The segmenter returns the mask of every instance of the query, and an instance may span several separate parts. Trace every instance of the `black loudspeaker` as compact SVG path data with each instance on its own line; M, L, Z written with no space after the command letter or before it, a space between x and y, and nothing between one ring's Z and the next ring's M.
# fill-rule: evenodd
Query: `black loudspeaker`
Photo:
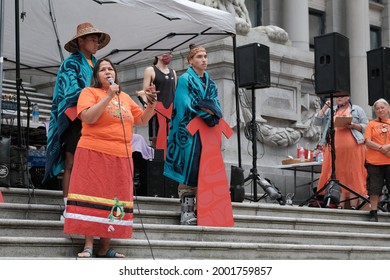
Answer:
M161 149L155 149L154 153L154 157L151 161L143 159L141 153L137 152L133 152L134 172L133 178L134 182L135 195L146 196L176 198L178 197L178 183L168 178L163 175L164 167L164 151Z
M374 49L367 52L367 64L368 86L368 103L371 107L378 99L383 98L389 101L390 99L390 48L383 47Z
M164 180L163 174L164 162L162 161L151 160L153 161L146 161L145 168L140 174L141 189L142 189L141 193L138 193L138 195L143 195L157 197L165 197Z
M244 174L244 170L242 168L235 166L232 165L231 168L230 190L231 200L233 202L242 202L245 198L245 190L243 186L245 182Z
M237 48L238 77L239 83L239 87L250 89L265 88L270 87L271 84L270 79L270 64L269 47L262 45L258 43L254 43L238 47Z
M315 58L315 90L317 95L324 95L337 97L338 96L346 96L350 95L350 73L349 50L349 39L341 34L335 32L319 36L314 38L315 50L314 48Z
M139 152L134 152L132 153L133 163L133 168L134 166L133 173L133 181L134 191L134 195L139 196L137 195L142 195L143 190L141 187L141 179L140 177L146 165L146 163L144 159L142 158L142 154Z
M175 181L169 178L164 176L165 195L165 197L170 198L178 198L178 182Z
M164 197L164 185L163 168L164 162L160 160L155 158L151 161L143 159L141 153L137 152L133 152L134 172L133 176L134 186L134 194L138 196L145 196Z
M0 135L0 187L11 187L10 179L11 165L10 152L11 154L11 138L1 137Z

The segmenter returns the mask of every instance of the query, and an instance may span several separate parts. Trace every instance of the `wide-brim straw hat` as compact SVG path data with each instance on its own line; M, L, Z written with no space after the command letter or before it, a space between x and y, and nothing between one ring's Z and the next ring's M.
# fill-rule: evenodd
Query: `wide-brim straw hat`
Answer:
M77 28L77 32L75 36L67 43L66 43L64 47L68 52L72 53L79 49L77 42L77 38L87 35L91 34L95 34L99 35L99 46L98 48L99 50L105 47L110 41L110 36L106 33L95 28L92 24L87 22L88 23L83 23L78 25Z

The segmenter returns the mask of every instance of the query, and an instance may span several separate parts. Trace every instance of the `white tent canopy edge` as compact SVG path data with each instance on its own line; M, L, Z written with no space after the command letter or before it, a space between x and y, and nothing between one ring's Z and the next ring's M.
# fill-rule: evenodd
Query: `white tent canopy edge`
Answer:
M18 108L18 133L21 138L20 107L20 90L21 86L20 71L29 71L38 69L44 73L55 75L62 60L70 55L62 48L75 34L77 25L83 22L90 22L97 28L110 34L112 40L103 50L99 51L97 57L109 57L115 64L130 63L152 57L166 51L180 51L188 48L190 44L200 45L215 41L229 36L233 36L233 49L236 49L235 33L235 18L233 14L215 9L186 0L48 0L23 0L20 8L19 1L0 0L1 13L0 26L0 68L0 81L3 81L3 71L16 71ZM238 119L239 114L238 97L238 86L236 81L235 85L236 97L236 113ZM237 133L238 142L239 168L241 165L239 133ZM237 71L235 71L235 80L237 80ZM18 15L14 12L17 6ZM236 126L239 132L239 121ZM17 140L21 146L21 139Z
M38 68L55 74L61 62L62 57L66 58L69 54L62 47L75 35L77 25L83 22L90 22L97 28L110 34L111 42L98 53L98 57L108 57L116 64L133 62L152 57L163 51L177 51L187 49L190 43L203 44L224 38L235 33L235 22L234 15L229 13L208 7L186 0L107 0L103 1L85 0L25 0L20 7L20 13L26 15L20 21L20 57L21 69ZM15 15L14 6L11 1L0 0L5 2L5 14L3 19L4 31L2 56L7 65L4 70L9 71L15 68L16 53L15 48Z

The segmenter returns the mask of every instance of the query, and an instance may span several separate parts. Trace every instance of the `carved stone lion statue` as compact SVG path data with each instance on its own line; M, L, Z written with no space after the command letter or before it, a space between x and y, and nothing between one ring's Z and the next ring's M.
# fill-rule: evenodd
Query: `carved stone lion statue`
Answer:
M235 15L236 23L236 28L237 34L246 35L250 30L251 24L248 11L245 4L245 0L190 0L190 1L214 8L226 11L231 13Z
M283 29L277 26L271 25L267 25L269 26L263 26L257 27L260 31L266 34L270 40L280 44L284 44L288 42L289 38L288 33Z

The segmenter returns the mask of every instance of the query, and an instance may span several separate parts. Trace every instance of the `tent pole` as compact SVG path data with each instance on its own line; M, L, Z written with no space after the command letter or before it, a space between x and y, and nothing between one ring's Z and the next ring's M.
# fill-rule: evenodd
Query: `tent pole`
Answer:
M238 67L236 51L236 35L232 35L233 42L234 70L234 75L235 93L236 113L236 118L237 136L238 148L237 146L238 156L238 167L242 168L241 151L241 147L240 126L240 108L239 95L238 74Z
M3 56L3 52L4 28L4 2L6 1L0 0L0 45L0 89L2 93L3 91L3 66L4 60ZM2 96L0 99L0 114L2 111ZM0 118L0 137L1 135L1 130L2 118Z
M21 136L21 112L20 87L21 83L20 70L20 40L19 13L19 0L15 0L15 42L16 64L16 83L17 105L17 114L18 142L18 146L20 149L22 145Z

